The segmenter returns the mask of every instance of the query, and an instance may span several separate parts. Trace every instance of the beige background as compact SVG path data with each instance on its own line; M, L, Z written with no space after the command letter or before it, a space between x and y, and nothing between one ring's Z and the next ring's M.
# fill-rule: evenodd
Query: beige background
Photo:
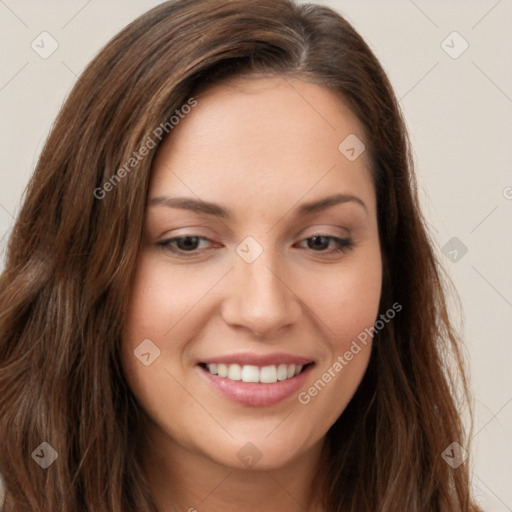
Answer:
M458 288L465 309L465 331L470 359L477 414L474 438L474 464L473 481L476 494L487 511L512 511L512 496L510 460L512 456L512 382L510 367L512 352L512 278L510 270L512 259L512 158L510 150L512 131L512 0L449 1L399 0L380 2L373 0L357 1L325 0L320 2L339 10L363 35L387 70L401 103L412 136L421 188L422 200L440 251L445 247L443 258ZM23 191L58 109L81 71L97 52L118 30L159 1L82 0L56 1L0 0L0 157L0 224L1 250L20 204ZM58 48L48 59L42 59L30 46L44 30L58 42ZM440 43L456 30L470 46L455 60L444 51L459 53L465 43L456 35ZM444 246L454 236L469 249L464 255L454 246Z

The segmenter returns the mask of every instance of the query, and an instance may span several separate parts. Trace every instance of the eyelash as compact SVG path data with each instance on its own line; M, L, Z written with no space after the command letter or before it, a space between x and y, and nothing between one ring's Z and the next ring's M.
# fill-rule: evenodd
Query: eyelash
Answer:
M314 253L329 255L329 256L347 252L353 248L354 244L353 240L348 238L344 239L330 235L315 234L300 241L302 242L316 238L323 238L336 243L338 247L329 251L317 251L309 249ZM176 237L158 242L156 245L169 252L180 255L184 255L185 257L197 255L199 249L195 249L190 251L186 251L179 249L177 249L171 245L174 242L188 238L194 238L200 241L205 240L210 241L208 238L194 235L184 235L186 236Z

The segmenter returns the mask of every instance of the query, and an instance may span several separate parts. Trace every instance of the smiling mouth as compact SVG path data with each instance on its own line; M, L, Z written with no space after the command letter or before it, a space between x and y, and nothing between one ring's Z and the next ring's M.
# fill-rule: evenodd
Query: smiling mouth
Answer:
M303 372L314 363L309 363L304 365L288 364L270 365L264 366L214 363L208 364L199 362L199 366L211 374L234 381L240 381L246 383L251 383L270 384L291 379Z

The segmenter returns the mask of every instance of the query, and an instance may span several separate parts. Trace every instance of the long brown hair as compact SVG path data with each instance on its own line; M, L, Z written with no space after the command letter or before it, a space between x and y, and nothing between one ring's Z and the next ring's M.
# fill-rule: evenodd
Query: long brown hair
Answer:
M341 16L325 6L296 4L291 0L178 0L163 3L136 20L110 41L82 74L61 110L40 157L9 242L4 272L0 279L0 470L6 490L2 511L157 511L142 470L138 447L142 434L142 412L126 383L119 359L120 335L141 236L152 160L161 142L154 131L169 122L170 117L203 88L233 76L262 75L300 78L336 90L357 116L366 132L376 192L384 274L381 313L398 301L404 310L376 336L368 369L352 401L327 434L325 506L329 512L392 511L425 512L478 510L471 500L467 461L454 470L441 455L453 441L469 450L461 419L461 407L470 405L466 373L459 340L447 315L445 280L419 207L408 139L399 106L384 71L365 42ZM46 470L35 463L34 452L45 441L59 456ZM134 158L150 138L154 142L145 158Z

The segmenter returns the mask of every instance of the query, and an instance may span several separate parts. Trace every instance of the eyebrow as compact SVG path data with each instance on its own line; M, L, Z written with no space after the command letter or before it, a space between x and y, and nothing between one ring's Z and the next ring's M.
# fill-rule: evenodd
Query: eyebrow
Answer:
M184 209L213 216L227 219L232 217L226 209L215 203L183 197L179 197L158 196L149 200L148 207L157 206L161 206ZM320 211L324 210L338 204L353 203L360 205L366 211L368 211L365 203L358 197L352 194L339 193L310 202L304 203L294 210L295 216L300 217Z

